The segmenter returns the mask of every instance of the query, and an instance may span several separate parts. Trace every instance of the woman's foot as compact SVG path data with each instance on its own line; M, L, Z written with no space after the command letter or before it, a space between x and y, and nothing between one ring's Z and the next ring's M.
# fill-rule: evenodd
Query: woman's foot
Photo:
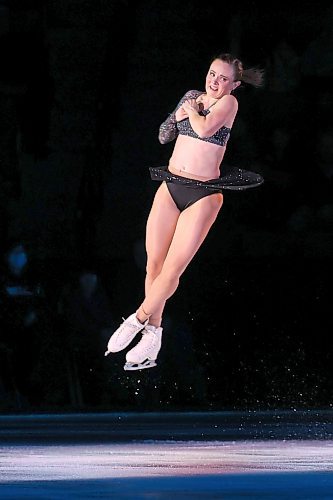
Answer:
M126 354L126 363L124 366L124 370L139 370L156 366L156 359L161 347L162 334L163 328L161 327L156 327L149 324L142 330L142 337L138 344Z
M106 356L111 353L119 352L127 347L138 333L148 324L148 318L143 324L138 320L135 313L126 318L123 322L110 338L107 346L107 350L104 355Z

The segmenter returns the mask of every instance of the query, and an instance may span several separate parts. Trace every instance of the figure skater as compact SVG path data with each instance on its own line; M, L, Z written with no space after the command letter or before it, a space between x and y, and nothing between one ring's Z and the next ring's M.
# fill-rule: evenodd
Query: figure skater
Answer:
M140 332L140 341L126 355L125 370L138 370L156 366L156 359L161 347L162 333L162 315L167 300L175 293L181 276L205 239L223 204L222 189L232 189L241 190L260 185L264 179L258 174L229 166L229 171L220 176L220 165L223 159L230 134L238 109L238 102L232 92L244 82L259 88L263 83L264 70L256 68L244 69L241 60L228 53L222 53L213 59L206 76L205 91L189 90L182 98L175 109L161 125L159 131L159 140L163 145L177 138L167 167L150 167L151 179L163 181L156 192L146 225L146 244L147 260L145 284L145 298L136 311L127 318L123 322L110 338L105 355L125 349Z

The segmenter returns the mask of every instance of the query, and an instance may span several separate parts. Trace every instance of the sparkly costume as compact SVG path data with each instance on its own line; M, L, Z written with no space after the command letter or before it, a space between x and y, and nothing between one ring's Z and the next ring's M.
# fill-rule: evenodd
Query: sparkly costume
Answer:
M200 199L213 193L220 192L225 189L234 190L242 190L258 186L263 183L263 179L259 174L241 169L223 165L223 175L219 178L201 181L177 175L170 172L167 166L157 167L150 167L151 179L159 181L165 181L173 200L180 211L184 210ZM128 346L138 333L142 332L142 337L138 344L126 354L125 370L140 370L156 366L156 359L161 348L162 332L162 327L155 327L149 324L149 319L142 325L138 320L134 312L120 326L110 338L105 356L112 352L117 352ZM210 137L201 138L195 133L188 118L177 123L175 113L186 100L196 98L205 92L190 90L182 97L176 108L162 124L159 131L159 139L161 143L165 144L175 139L178 134L188 136L214 144L221 147L225 146L229 138L231 129L223 126ZM204 116L210 112L209 108L198 113Z
M179 134L189 136L203 141L208 142L215 144L219 146L225 146L229 138L231 129L225 126L223 126L211 136L202 138L194 131L190 123L189 117L176 123L177 129ZM199 115L204 116L210 113L210 107L205 110L199 111Z
M223 174L218 178L205 181L201 181L177 175L170 172L167 166L149 168L152 180L162 181L166 181L170 193L177 207L181 211L187 208L200 199L208 195L225 190L243 190L256 187L262 184L264 180L260 174L231 166L223 164ZM176 120L175 113L187 99L195 99L199 96L204 93L196 90L189 90L182 98L175 109L162 124L159 131L159 140L163 145L175 139L178 134L185 135L221 146L225 146L230 136L230 128L223 126L210 137L201 138L194 131L188 118L178 122ZM207 115L210 111L209 108L198 113L203 116Z

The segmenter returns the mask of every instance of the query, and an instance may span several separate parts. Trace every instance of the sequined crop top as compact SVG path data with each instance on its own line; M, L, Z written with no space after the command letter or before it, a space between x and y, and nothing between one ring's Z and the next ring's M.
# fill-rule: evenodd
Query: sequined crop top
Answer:
M193 129L188 118L181 121L177 122L175 117L175 113L184 102L189 99L195 99L200 95L204 93L196 90L189 90L182 98L179 102L176 108L161 125L159 131L159 140L163 145L175 139L178 134L185 135L221 146L225 146L229 138L231 129L227 127L223 126L212 135L213 136L203 138L198 136ZM208 109L199 112L203 117L211 111Z
M184 135L199 139L208 142L221 146L223 146L227 143L230 133L231 129L227 127L223 126L219 129L211 136L202 138L194 131L192 127L188 118L187 118L177 123L177 128L180 135ZM207 110L203 110L198 113L203 116L207 115L211 111Z

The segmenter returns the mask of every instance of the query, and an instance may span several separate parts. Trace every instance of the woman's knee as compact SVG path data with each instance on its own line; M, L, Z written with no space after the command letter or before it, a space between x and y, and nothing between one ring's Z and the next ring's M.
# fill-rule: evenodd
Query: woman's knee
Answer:
M159 260L148 259L146 267L146 272L148 277L149 275L149 278L154 279L159 275L161 271L163 266L163 262Z
M171 265L165 265L160 272L159 277L166 283L170 285L174 285L178 286L179 281L182 274L184 270L178 266Z

